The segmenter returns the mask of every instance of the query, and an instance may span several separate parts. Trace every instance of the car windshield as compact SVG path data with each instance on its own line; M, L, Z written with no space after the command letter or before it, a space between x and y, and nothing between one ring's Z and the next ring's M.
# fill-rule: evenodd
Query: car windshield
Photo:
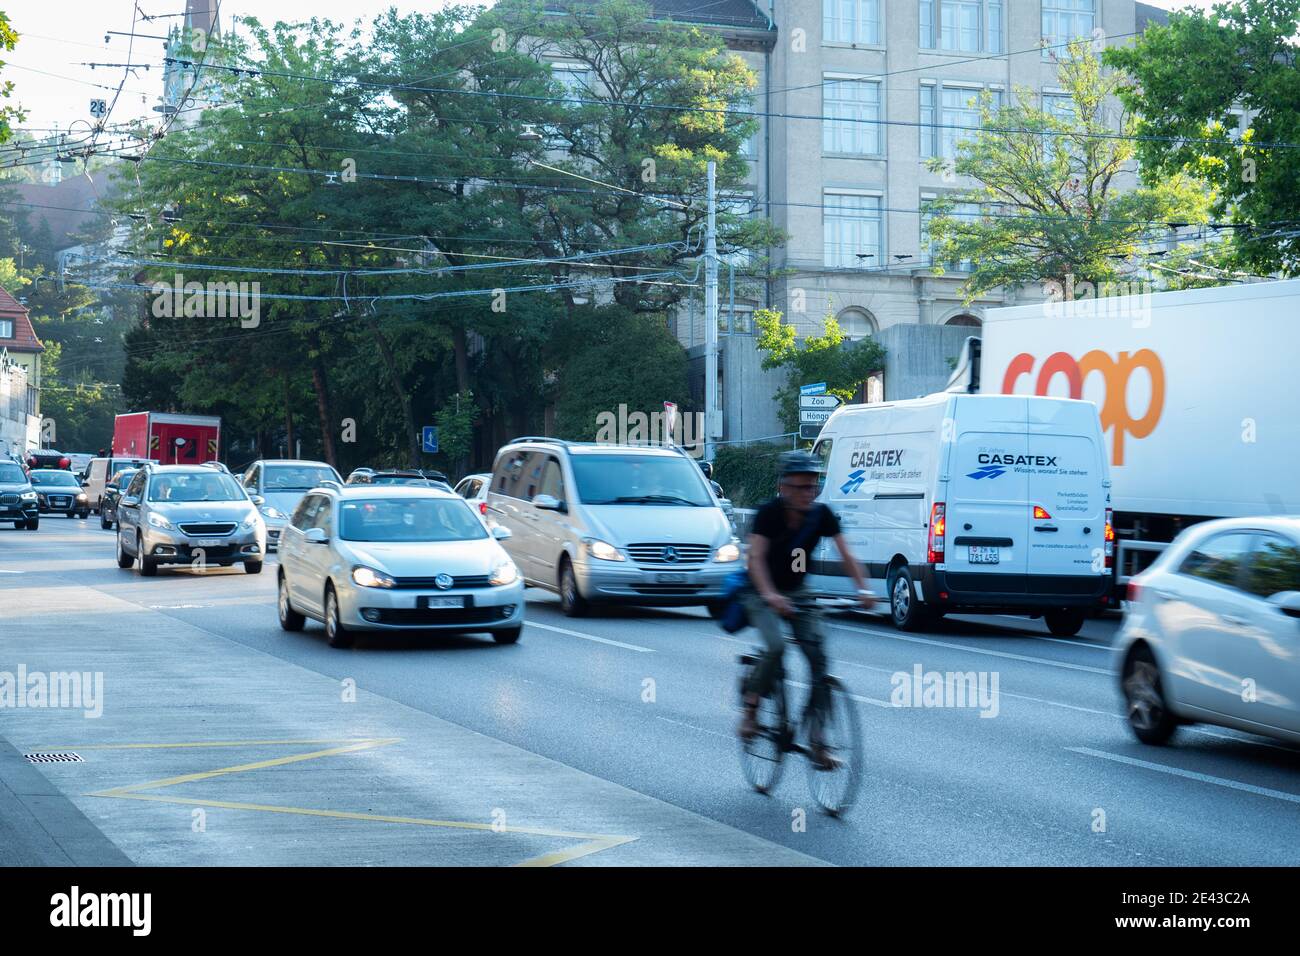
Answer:
M120 489L126 487L139 469L130 469L118 472L108 481L108 486Z
M339 477L329 466L299 465L269 465L264 468L263 491L268 492L295 491L307 491L320 486L323 481L340 481Z
M368 542L438 542L487 538L486 529L462 499L449 500L424 498L377 498L361 500L345 500L340 505L340 535L344 540Z
M191 472L156 475L149 485L148 500L154 502L238 501L246 499L241 487L229 476L216 471L206 469L202 472Z
M34 470L30 476L31 483L35 486L62 486L81 487L72 472L64 471L44 471Z
M10 463L0 463L0 482L9 483L27 484L27 479L22 470L18 465Z
M685 457L656 455L572 454L571 459L579 499L586 504L670 505L707 507L713 504L699 467Z

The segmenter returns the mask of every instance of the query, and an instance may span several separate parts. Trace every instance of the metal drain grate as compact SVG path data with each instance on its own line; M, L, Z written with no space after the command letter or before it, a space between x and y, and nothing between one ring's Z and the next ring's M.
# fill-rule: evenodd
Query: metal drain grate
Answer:
M70 752L61 752L59 753L31 753L25 754L26 759L32 763L51 763L74 762L84 762L82 757L78 754Z

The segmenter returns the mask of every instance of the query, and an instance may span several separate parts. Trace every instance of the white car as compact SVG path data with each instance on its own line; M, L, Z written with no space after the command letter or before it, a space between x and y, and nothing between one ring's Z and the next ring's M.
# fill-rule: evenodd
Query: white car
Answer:
M490 633L498 643L515 643L522 632L525 600L521 575L498 541L510 536L506 529L489 530L462 497L433 486L389 485L318 487L303 497L281 536L278 581L278 612L282 629L300 631L308 617L323 622L330 646L350 647L357 631L437 630Z
M486 516L488 508L487 495L491 485L491 473L480 473L468 475L461 479L454 488L455 492L467 500L481 516Z
M1180 723L1205 722L1300 743L1300 517L1268 517L1209 520L1184 531L1150 568L1130 581L1126 617L1116 647L1118 672L1131 730L1143 743L1166 743Z

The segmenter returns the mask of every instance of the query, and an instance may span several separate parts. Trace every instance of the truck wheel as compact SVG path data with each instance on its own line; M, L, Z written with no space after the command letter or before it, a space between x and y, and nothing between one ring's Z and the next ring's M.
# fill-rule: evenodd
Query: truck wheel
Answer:
M1065 609L1045 612L1044 619L1051 634L1058 637L1072 637L1078 633L1084 622L1084 616L1081 610L1073 609Z
M590 612L590 604L582 595L570 559L566 556L562 560L559 585L562 611L569 617L584 617Z
M892 621L900 631L915 631L920 629L928 622L928 615L917 598L909 569L904 565L896 568L889 580L890 608Z
M1151 745L1162 745L1168 742L1176 730L1179 720L1169 709L1158 667L1150 651L1143 647L1138 647L1129 656L1124 666L1121 684L1126 706L1126 713L1130 728L1140 742Z

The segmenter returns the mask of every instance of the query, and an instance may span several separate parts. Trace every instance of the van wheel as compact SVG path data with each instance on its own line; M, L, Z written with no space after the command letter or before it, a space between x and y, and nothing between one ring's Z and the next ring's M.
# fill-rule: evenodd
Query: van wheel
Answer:
M584 617L590 612L590 604L582 595L570 559L566 556L562 562L559 583L561 606L567 617Z
M1071 609L1051 611L1045 612L1044 619L1051 634L1058 637L1072 637L1078 633L1084 622L1084 616L1082 611Z
M905 566L899 566L893 573L890 583L890 603L891 619L897 628L904 631L915 631L920 629L928 622L928 615L917 599L909 569Z
M1126 713L1130 728L1139 741L1145 744L1160 745L1167 743L1177 729L1179 720L1170 710L1165 697L1159 668L1149 650L1140 646L1130 654L1124 666L1121 684L1126 706Z

